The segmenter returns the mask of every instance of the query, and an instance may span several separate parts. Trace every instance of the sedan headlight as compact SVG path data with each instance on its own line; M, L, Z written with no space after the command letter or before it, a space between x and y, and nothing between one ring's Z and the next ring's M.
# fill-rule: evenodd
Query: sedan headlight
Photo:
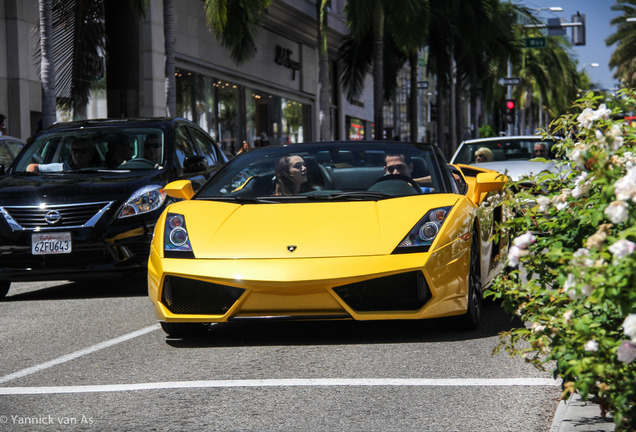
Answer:
M164 256L168 258L193 258L194 256L188 234L184 216L180 214L172 213L168 213L166 216L166 220L164 230Z
M149 212L160 208L164 203L167 198L162 186L156 185L150 185L142 188L133 193L124 204L119 214L119 218L124 218Z
M424 216L410 231L393 252L394 253L408 253L423 252L427 251L439 232L446 218L452 207L449 206L430 210Z

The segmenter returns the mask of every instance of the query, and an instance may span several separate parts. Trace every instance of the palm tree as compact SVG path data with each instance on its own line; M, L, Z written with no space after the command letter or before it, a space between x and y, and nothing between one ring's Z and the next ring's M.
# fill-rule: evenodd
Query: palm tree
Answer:
M53 67L52 44L52 13L51 11L52 7L51 0L39 0L40 41L41 63L42 97L42 126L46 127L54 123L56 118L55 78Z
M318 39L319 73L319 107L320 135L319 139L324 140L330 140L332 137L331 125L330 98L329 62L327 36L328 26L328 10L329 0L317 0L316 5Z
M632 87L636 85L636 23L627 21L628 18L636 18L636 0L617 0L615 4L612 6L612 10L622 12L622 14L612 19L611 24L617 26L617 31L606 39L606 45L610 46L617 42L618 44L610 58L609 66L616 69L614 77L622 81L625 86Z
M164 32L165 66L166 98L166 108L168 117L174 117L176 114L176 93L175 62L174 56L175 46L174 9L173 0L163 0Z
M358 0L347 2L344 11L349 32L339 51L339 73L346 88L349 99L353 99L361 93L364 80L367 73L372 69L373 83L374 117L375 139L383 139L383 102L389 100L395 85L397 73L402 67L407 58L415 53L422 46L425 33L424 29L428 13L428 2L407 0Z
M99 85L99 79L104 76L104 57L107 56L104 0L39 0L40 40L39 49L43 90L42 110L43 114L43 127L55 122L57 102L63 109L72 109L79 117L83 116L91 91ZM132 0L128 3L132 9L143 14L148 10L150 0Z
M481 116L476 107L493 103L492 90L496 84L496 80L514 51L512 22L509 6L496 0L463 0L452 2L441 0L432 0L428 42L429 52L428 70L437 76L438 108L437 137L439 145L449 157L458 144L463 128L462 109L464 95L469 94L471 102L471 110L474 120ZM448 136L445 132L446 117L448 113Z
M248 61L256 54L256 47L255 38L262 24L262 15L266 8L271 4L272 0L205 0L205 12L207 21L215 36L230 53L231 58L239 65Z

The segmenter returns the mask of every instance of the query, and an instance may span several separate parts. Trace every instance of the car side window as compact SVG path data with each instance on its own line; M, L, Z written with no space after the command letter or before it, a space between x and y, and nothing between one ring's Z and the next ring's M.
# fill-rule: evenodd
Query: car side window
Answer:
M217 152L217 146L212 140L207 137L200 131L190 127L190 131L193 137L195 143L198 148L198 153L204 156L207 160L210 167L219 163L219 156Z
M19 153L23 146L22 143L11 140L6 140L5 142L8 147L10 153L12 153L14 158Z
M187 129L185 125L181 125L176 128L175 133L175 152L177 163L183 169L185 159L190 156L197 155L197 151L194 147Z
M6 148L4 144L0 143L0 163L10 163L12 156L9 152L7 146Z

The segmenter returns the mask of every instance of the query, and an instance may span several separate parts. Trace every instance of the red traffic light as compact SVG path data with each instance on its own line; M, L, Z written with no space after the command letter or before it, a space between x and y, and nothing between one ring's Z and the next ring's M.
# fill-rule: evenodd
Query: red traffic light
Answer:
M506 103L506 108L509 110L513 110L515 108L515 104L514 100L507 100Z

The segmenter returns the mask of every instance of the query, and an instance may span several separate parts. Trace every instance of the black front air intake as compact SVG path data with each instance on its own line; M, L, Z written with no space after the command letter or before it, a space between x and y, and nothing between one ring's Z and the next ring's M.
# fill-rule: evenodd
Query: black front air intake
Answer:
M432 296L422 271L412 271L363 281L334 288L334 292L352 309L359 312L370 311L408 311L417 310L424 306Z
M240 297L245 290L239 288L228 286L192 279L173 276L166 276L163 287L162 296L162 302L173 314L192 314L221 315L225 314Z

